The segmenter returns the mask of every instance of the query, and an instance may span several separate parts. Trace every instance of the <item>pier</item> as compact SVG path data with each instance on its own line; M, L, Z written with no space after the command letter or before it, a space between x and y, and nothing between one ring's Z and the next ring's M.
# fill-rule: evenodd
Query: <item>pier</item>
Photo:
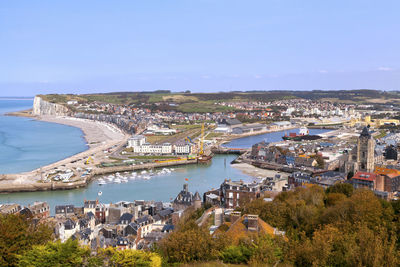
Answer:
M235 154L240 155L245 153L249 151L249 149L239 148L231 148L219 146L220 147L214 147L210 150L215 154Z
M197 160L181 160L177 161L149 163L137 165L129 165L106 167L95 167L90 174L83 178L75 181L67 182L57 182L53 181L49 182L41 182L41 180L32 181L31 183L18 184L14 183L3 183L0 189L0 193L25 192L43 191L62 190L74 189L86 187L96 176L119 172L132 171L169 167L176 166L194 164L198 164ZM12 175L1 175L0 180L6 181L9 180L11 181L15 179Z

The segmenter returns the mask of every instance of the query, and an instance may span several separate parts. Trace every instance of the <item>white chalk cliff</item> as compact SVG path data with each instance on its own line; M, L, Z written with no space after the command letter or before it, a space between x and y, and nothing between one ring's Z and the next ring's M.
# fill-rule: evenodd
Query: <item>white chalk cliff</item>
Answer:
M69 114L70 113L67 107L64 106L60 104L52 103L49 102L44 100L40 97L39 96L35 96L33 106L33 115L39 115L37 116L44 115L49 115L64 116Z

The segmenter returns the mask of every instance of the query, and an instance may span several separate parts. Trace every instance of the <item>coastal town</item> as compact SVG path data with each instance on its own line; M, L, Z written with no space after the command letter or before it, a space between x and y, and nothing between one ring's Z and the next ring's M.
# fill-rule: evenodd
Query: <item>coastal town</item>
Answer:
M72 157L28 173L4 175L0 183L2 192L72 189L96 183L99 189L97 198L84 201L81 205L68 204L52 206L40 199L24 206L18 203L0 203L0 214L18 214L52 225L56 239L66 242L70 237L93 249L113 247L119 250L131 249L147 250L174 231L186 213L201 211L196 221L199 226L207 227L210 235L218 234L223 230L228 233L242 221L246 221L245 233L263 232L273 236L285 236L285 231L272 226L254 214L239 212L244 205L256 200L270 202L281 193L316 186L326 189L339 184L349 184L355 189L366 188L383 200L397 200L400 196L400 166L398 157L399 125L398 113L391 108L376 110L365 105L345 104L340 105L314 100L234 103L222 102L217 105L234 107L238 112L194 113L170 112L96 102L87 104L72 99L63 104L49 103L37 96L32 113L36 118L81 127L85 133L89 146L88 150ZM102 190L109 184L121 184L139 180L151 180L153 176L170 174L177 168L190 164L212 164L213 157L219 154L232 154L237 156L232 162L226 162L252 178L233 180L228 177L215 177L220 186L200 193L196 188L189 188L189 179L176 186L177 195L169 201L142 200L134 199L125 200L117 199L111 203L101 202ZM249 144L248 147L232 147L229 142L252 136L260 136L279 132L278 138ZM312 130L322 130L317 134L310 134ZM30 187L24 187L27 180Z
M0 267L275 267L400 267L400 35L396 33L400 27L400 1L316 1L234 1L228 0L208 1L11 1L3 0L0 6L0 246Z

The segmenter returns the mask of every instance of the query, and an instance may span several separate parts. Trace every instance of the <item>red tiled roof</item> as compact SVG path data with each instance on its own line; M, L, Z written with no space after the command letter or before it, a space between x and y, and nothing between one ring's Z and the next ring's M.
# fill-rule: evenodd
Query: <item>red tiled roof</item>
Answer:
M353 179L364 180L371 181L375 181L377 177L377 175L373 173L367 172L360 172L360 171L356 173L352 178Z

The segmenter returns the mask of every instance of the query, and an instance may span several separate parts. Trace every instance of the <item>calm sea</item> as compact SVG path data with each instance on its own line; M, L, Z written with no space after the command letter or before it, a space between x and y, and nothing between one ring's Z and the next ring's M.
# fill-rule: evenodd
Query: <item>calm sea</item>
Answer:
M8 116L4 116L5 113L15 111L28 109L32 107L33 99L16 100L0 99L0 174L9 173L15 173L29 171L54 162L86 150L87 146L81 130L77 128L58 124L39 121L29 118Z

